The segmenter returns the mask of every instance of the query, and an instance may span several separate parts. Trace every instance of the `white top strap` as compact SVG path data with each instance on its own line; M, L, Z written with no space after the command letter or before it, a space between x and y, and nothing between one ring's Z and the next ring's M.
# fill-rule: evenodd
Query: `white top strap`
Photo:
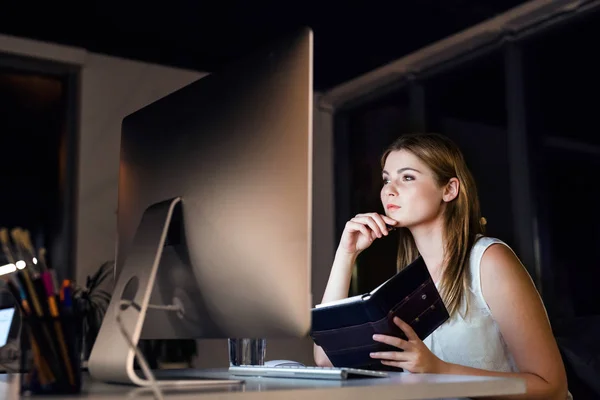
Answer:
M485 252L492 244L499 243L511 248L506 243L499 239L491 237L481 236L475 242L470 256L469 265L471 277L471 289L489 314L491 312L488 305L483 295L481 283L481 277L480 270L482 257Z

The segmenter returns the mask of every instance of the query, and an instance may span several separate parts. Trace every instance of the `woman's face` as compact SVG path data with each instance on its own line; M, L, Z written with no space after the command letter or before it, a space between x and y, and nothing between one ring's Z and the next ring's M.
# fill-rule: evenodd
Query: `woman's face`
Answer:
M382 173L383 185L381 192L381 199L386 215L397 221L401 227L413 228L420 225L427 225L441 219L444 208L445 188L438 186L436 179L431 169L412 153L406 150L392 151L386 159L384 169Z

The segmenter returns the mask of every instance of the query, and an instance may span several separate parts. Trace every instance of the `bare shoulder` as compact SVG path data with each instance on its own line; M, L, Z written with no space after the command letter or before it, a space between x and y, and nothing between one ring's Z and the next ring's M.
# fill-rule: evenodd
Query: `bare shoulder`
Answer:
M553 335L549 320L541 298L529 274L513 251L505 245L500 243L496 243L489 246L484 253L480 264L481 278L481 285L484 298L520 371L532 373L539 376L559 391L566 390L566 379L561 357Z
M505 286L520 283L526 286L530 286L535 290L531 277L519 259L511 249L502 243L494 243L487 248L483 255L480 266L482 281L500 279L500 281L494 281L501 286Z
M503 318L504 313L526 312L537 314L536 319L541 317L546 318L546 313L540 296L529 274L519 259L511 249L502 243L494 243L487 248L483 255L480 266L481 284L483 295L495 319Z

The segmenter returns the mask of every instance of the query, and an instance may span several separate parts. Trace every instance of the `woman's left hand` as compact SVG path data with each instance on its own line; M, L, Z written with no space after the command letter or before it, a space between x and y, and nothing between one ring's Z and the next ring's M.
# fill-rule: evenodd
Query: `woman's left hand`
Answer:
M413 373L443 373L444 362L434 355L420 339L410 325L401 320L397 317L394 317L394 322L405 334L408 340L404 340L400 338L386 335L374 335L373 339L378 342L384 343L398 348L404 351L392 351L371 353L371 358L380 359L382 364L400 368Z

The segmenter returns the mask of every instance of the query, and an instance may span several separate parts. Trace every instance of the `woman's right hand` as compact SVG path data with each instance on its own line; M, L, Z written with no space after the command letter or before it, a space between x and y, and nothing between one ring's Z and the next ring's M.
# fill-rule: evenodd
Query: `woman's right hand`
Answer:
M346 223L344 230L342 234L339 246L339 250L356 256L361 252L369 247L376 238L387 236L389 232L386 224L393 227L397 225L396 221L384 215L376 213L368 213L366 214L358 214Z

